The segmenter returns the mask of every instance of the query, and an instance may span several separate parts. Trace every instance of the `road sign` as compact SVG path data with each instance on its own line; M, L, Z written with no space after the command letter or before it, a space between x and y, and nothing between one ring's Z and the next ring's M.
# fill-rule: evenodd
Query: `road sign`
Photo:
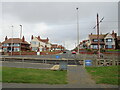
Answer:
M61 57L58 55L56 55L56 59L59 59Z
M92 64L92 60L85 60L85 66L91 66Z

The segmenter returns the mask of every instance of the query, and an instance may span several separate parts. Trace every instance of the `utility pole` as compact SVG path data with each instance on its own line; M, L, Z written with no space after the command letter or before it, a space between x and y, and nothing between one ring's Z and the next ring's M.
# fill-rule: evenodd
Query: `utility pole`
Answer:
M99 22L99 16L97 12L97 25L93 28L94 30L97 26L97 34L98 46L98 58L100 58L100 39L99 34L100 30L99 29L99 25L102 21L104 18L104 16Z
M11 44L11 55L13 55L13 51L12 53L13 47L13 25L11 26L12 28L12 33Z
M78 47L77 45L78 53L79 55L79 8L76 8L77 12L77 41Z
M100 44L99 31L99 16L97 12L97 33L98 45L98 58L100 58Z
M20 27L20 39L22 39L22 25L20 25L21 29ZM22 40L20 43L20 56L21 54L21 49L22 47L21 46Z

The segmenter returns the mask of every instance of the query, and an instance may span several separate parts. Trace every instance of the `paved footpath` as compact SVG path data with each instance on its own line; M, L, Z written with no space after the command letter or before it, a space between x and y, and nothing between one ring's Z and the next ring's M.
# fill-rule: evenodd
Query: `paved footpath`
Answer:
M28 84L18 83L20 84L14 83L3 83L2 87L5 88L118 88L118 87L117 85L113 85L99 84L95 84L95 83L91 78L86 71L83 66L68 66L68 78L69 84L63 85L55 85L41 84Z

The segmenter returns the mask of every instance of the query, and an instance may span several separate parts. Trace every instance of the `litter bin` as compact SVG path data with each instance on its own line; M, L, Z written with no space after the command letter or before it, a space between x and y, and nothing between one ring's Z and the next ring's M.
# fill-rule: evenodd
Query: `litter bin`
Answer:
M61 63L60 61L60 65L59 69L62 70L67 70L67 62L62 61Z

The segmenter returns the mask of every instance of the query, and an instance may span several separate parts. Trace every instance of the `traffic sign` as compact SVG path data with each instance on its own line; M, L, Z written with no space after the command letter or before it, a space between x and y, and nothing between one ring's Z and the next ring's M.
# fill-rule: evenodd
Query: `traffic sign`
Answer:
M59 59L61 57L58 55L56 55L56 59Z
M91 66L92 64L92 60L85 60L85 65L87 66Z

